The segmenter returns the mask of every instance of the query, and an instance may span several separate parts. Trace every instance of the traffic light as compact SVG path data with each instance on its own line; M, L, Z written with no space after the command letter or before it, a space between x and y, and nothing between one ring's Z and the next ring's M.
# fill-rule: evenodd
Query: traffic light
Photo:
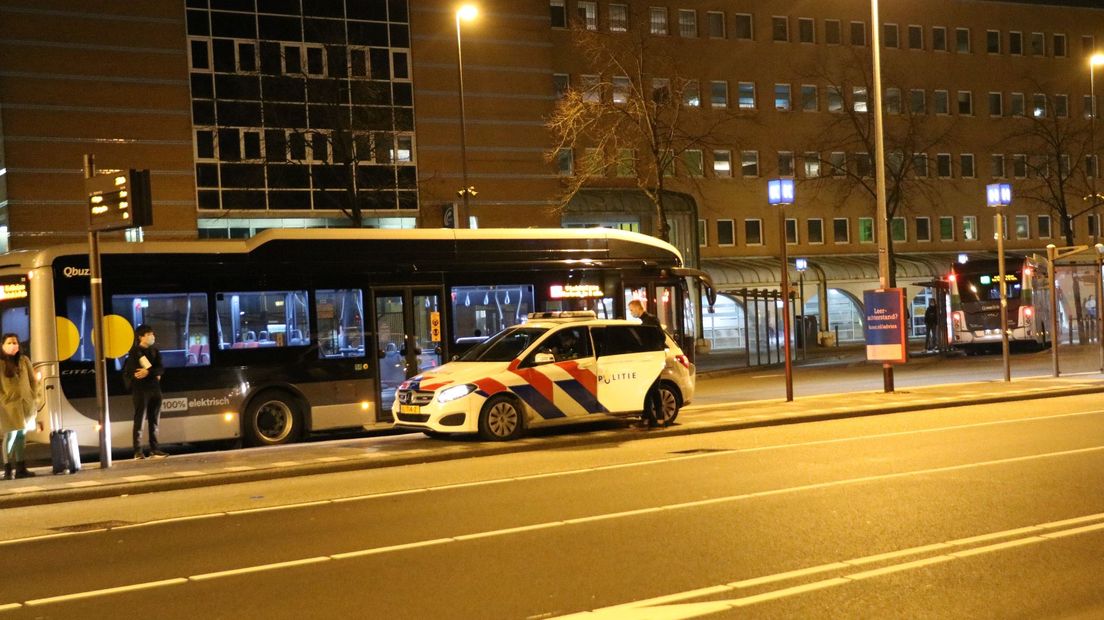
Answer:
M93 176L84 182L88 199L90 231L108 231L152 225L152 205L150 191L149 170L130 170L113 174Z

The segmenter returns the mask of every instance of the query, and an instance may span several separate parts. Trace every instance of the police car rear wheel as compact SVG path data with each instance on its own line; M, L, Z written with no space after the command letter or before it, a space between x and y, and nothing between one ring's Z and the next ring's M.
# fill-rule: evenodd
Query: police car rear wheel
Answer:
M521 411L516 402L507 397L495 397L488 401L481 414L479 428L481 436L485 439L495 441L505 441L519 437L522 431L522 416Z
M674 422L679 413L679 401L678 396L670 386L664 385L660 385L659 390L660 401L662 405L660 415L657 421L660 425L667 426Z

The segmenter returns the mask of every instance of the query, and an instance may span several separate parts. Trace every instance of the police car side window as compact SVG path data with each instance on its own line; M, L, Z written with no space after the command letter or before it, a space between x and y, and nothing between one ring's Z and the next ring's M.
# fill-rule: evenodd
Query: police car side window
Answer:
M653 351L664 350L664 340L662 332L658 327L638 325L627 325L623 326L606 326L600 329L595 329L595 347L599 357Z

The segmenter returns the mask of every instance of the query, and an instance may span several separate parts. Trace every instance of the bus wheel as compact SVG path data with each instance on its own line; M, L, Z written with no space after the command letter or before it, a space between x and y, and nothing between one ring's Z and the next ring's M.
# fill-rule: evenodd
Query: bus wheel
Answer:
M261 393L251 401L245 415L244 435L249 445L257 446L276 445L292 442L300 435L301 417L289 394L276 391Z
M522 410L514 400L506 396L497 396L490 399L484 406L479 419L479 434L484 439L494 441L505 441L518 438L523 430Z
M656 417L658 424L662 426L668 426L673 423L678 416L680 410L679 406L680 404L677 392L669 384L662 384L658 387L661 405L661 415Z

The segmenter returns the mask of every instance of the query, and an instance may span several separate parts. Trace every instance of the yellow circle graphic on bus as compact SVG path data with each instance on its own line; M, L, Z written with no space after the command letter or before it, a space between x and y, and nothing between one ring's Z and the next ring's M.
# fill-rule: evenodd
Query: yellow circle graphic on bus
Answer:
M79 346L79 332L75 324L67 318L63 317L55 317L57 338L57 352L59 360L66 360L72 357L76 352Z
M129 321L120 315L105 315L103 323L105 332L104 346L106 358L118 358L126 355L134 343L134 331Z

